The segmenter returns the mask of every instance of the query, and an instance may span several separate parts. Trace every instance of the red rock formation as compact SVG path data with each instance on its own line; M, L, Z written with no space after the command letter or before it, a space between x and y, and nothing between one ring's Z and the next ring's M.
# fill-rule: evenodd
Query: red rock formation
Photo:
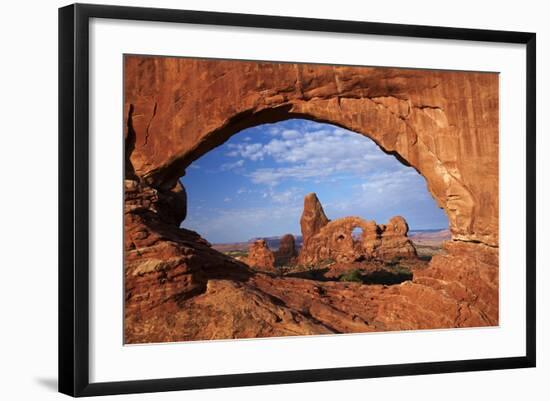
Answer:
M414 281L392 286L370 285L273 277L249 271L246 266L212 249L207 242L194 232L178 228L161 220L164 214L155 212L162 194L134 182L126 182L125 239L125 285L126 293L125 316L125 342L130 343L175 341L223 338L252 338L256 337L399 330L456 327L472 327L498 324L498 249L460 242L449 242L446 246L447 254L435 256L427 269L414 270ZM143 199L135 194L145 194Z
M315 193L308 193L304 199L304 207L300 222L303 244L304 248L308 244L309 240L321 230L325 226L331 221L326 216L322 207L322 206Z
M499 321L499 255L498 248L458 241L449 241L444 244L445 253L434 256L431 261L429 269L418 272L415 276L414 282L444 292L448 297L456 300L463 305L462 315L457 318L458 327L462 327L462 321L466 319L465 315L474 311L479 314L482 320L490 325L497 325Z
M399 216L393 217L387 225L378 225L373 221L367 221L359 217L346 217L330 221L326 217L322 211L322 207L315 194L308 194L304 203L304 209L301 220L302 224L304 243L299 256L299 262L306 265L310 265L331 259L338 263L346 263L373 258L387 260L397 257L406 258L416 257L416 251L411 241L407 238L408 226L404 218ZM353 238L352 231L359 227L362 231L360 238ZM322 218L317 211L321 210Z
M498 103L498 74L485 73L277 63L138 56L125 56L125 93L128 170L155 188L171 189L189 164L242 129L261 123L299 117L332 123L370 137L384 150L410 165L426 178L428 188L438 203L447 213L453 238L468 241L477 241L493 246L498 246L498 147L499 136Z
M410 330L441 328L490 326L498 324L498 250L485 246L481 252L474 244L451 243L447 248L448 254L444 256L436 256L434 262L427 269L413 270L414 280L391 286L379 285L362 285L357 283L325 282L309 280L267 277L263 275L252 276L248 282L256 288L281 300L285 306L293 309L338 332L356 332ZM454 264L455 258L460 263Z
M175 224L175 216L182 216L184 212L175 207L176 204L185 207L185 203L173 202L174 197L182 199L181 192L165 193L130 180L125 180L125 281L125 340L130 343L136 341L136 330L142 332L146 326L149 334L156 329L149 322L157 316L162 316L184 301L206 291L208 280L220 278L238 281L247 280L251 273L247 266L212 249L209 243L193 231L181 229Z
M260 273L253 274L246 280L222 279L210 279L204 292L177 303L167 302L160 308L141 311L140 318L132 321L134 313L127 318L126 339L130 343L261 337L337 333L351 333L442 328L490 326L498 324L498 266L466 257L463 264L449 267L448 260L441 260L437 266L413 272L418 278L394 286L376 285L365 285L332 281L325 282L295 278L275 277ZM490 249L486 256L489 260L497 255Z
M291 234L285 234L280 240L279 249L275 253L275 264L278 266L282 266L294 264L297 254L295 243L295 237Z
M246 262L249 266L257 268L263 270L271 271L275 271L275 257L273 252L269 248L266 241L263 239L258 239L250 245Z
M266 63L160 57L125 56L125 117L126 171L125 196L125 341L129 343L395 330L498 325L498 74L276 63ZM429 190L448 216L453 240L446 245L446 254L434 256L428 268L414 271L414 280L391 286L327 282L273 276L251 271L247 266L216 251L195 232L178 228L186 213L186 192L178 181L189 164L242 129L265 122L272 122L297 117L332 123L372 138L382 149L410 165L426 178ZM392 220L387 226L365 225L363 243L370 234L379 246L362 246L372 254L388 248L408 250L402 239L407 227L403 220ZM305 243L326 232L343 228L329 222L315 196L309 196L311 214L301 221Z
M128 317L125 329L126 343L173 342L178 341L223 339L322 334L334 333L335 331L303 313L280 302L274 302L272 295L259 289L255 284L243 281L222 279L210 279L203 293L178 303L168 302L163 305L163 309L157 308L133 321L133 315ZM266 276L261 273L256 273L256 276Z
M376 239L373 243L369 241L368 235L364 235L363 244L368 251L375 257L384 260L388 260L396 257L405 258L412 258L417 257L416 249L408 237L408 232L409 228L405 219L400 216L393 216L390 220L387 225L378 225L376 231Z
M446 254L434 256L428 269L414 270L414 280L395 286L369 285L273 277L249 271L246 266L212 249L208 243L197 234L166 222L167 215L158 211L159 205L171 204L163 199L166 194L127 179L125 210L125 343L131 343L238 338L419 329L454 327L474 327L498 324L498 248L454 241L446 244ZM396 223L389 231L403 233L405 227L400 220L391 220ZM266 250L267 246L263 244L257 248Z

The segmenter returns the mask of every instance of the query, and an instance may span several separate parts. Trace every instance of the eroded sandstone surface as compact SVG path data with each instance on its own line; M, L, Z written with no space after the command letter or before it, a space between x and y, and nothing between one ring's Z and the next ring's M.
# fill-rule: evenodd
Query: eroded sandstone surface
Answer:
M246 262L249 266L257 268L263 270L271 271L275 271L275 257L274 253L270 250L265 240L263 239L259 239L250 244L250 245Z
M301 220L302 235L304 244L299 255L299 262L308 265L318 263L324 260L331 259L339 263L346 263L377 258L375 259L389 260L395 258L412 258L417 256L416 251L412 243L407 237L408 227L407 223L403 217L399 216L392 217L387 225L379 225L372 221L368 221L356 216L346 217L331 221L325 215L321 204L315 193L309 193L304 200L304 208ZM354 229L358 229L362 232L356 239L353 235Z
M132 343L434 328L487 326L498 324L498 74L276 63L269 63L134 56L125 56L125 134L126 156L125 206L125 342ZM381 148L412 167L425 177L430 192L448 215L452 236L444 254L434 256L427 267L413 271L413 278L396 285L371 285L334 281L316 281L261 272L215 250L199 234L179 227L186 215L187 197L178 179L190 163L246 127L296 117L332 123L372 138ZM319 203L301 218L305 249L333 229ZM362 231L376 234L376 241L400 244L407 225L397 218L384 227L368 225Z

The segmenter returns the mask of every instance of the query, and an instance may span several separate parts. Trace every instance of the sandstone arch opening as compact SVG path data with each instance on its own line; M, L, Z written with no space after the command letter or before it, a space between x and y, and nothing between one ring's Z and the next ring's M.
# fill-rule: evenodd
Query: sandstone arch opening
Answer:
M498 74L426 70L128 55L124 57L125 180L124 203L125 341L129 343L198 340L418 329L489 326L498 324ZM283 275L252 268L238 260L239 255L223 254L202 237L210 238L209 231L187 225L198 216L192 208L202 206L196 199L191 180L197 164L247 129L270 123L281 123L300 118L352 131L357 139L371 140L387 154L392 155L422 179L438 207L444 209L451 235L444 252L425 259L406 257L411 254L407 223L390 215L378 218L368 213L355 213L378 222L373 224L333 208L335 187L325 192L313 188L301 194L303 203L298 214L302 243L286 236L277 252L268 250L270 231L253 235L263 237L254 244L257 255L283 268ZM398 272L391 288L383 274L353 268L353 264L374 259L382 259L385 271ZM273 168L254 177L275 180L293 171ZM406 279L405 261L415 259L421 267ZM285 274L284 267L296 261L305 271ZM292 197L293 191L268 192L269 199ZM239 188L233 185L234 194L217 198L224 204L233 202ZM353 243L353 229L360 226L364 241ZM413 229L417 227L405 212L395 212L404 215ZM208 187L218 191L230 181ZM239 167L238 160L233 160L228 171ZM349 264L353 269L338 270L338 265ZM295 230L277 230L277 236ZM367 184L365 192L377 193Z
M426 237L432 236L432 244L429 248L420 241L417 245L420 257L430 261L432 255L440 252L442 242L450 239L449 224L445 214L437 205L428 190L424 179L412 168L382 151L376 143L367 137L334 125L303 119L292 118L273 123L255 125L232 135L224 144L215 147L189 165L180 182L186 188L188 211L182 226L195 231L212 243L214 248L255 268L277 272L293 273L292 266L317 264L324 268L331 262L360 264L373 259L389 262L396 256L407 258L418 255L414 244L406 239L410 224L413 236L421 232ZM325 210L334 221L325 229L333 238L316 239L318 248L331 251L320 253L311 246L304 248L306 235L313 237L317 232L307 233L303 215L310 212L304 209L304 199L308 193L316 193L316 197L322 200L318 207ZM387 241L383 238L399 235L403 238ZM404 216L403 222L395 223L396 216ZM345 216L355 216L351 222L344 221ZM393 229L394 224L401 224L402 228ZM315 278L319 279L319 272L314 273Z
M352 231L352 236L355 241L360 240L361 237L363 233L363 230L359 227L354 227Z

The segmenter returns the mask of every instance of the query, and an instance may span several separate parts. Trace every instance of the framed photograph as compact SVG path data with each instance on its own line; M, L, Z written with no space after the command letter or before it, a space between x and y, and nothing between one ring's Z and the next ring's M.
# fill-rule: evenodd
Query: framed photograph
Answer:
M59 9L59 391L74 396L84 396L534 367L535 363L535 33L223 13L77 4Z

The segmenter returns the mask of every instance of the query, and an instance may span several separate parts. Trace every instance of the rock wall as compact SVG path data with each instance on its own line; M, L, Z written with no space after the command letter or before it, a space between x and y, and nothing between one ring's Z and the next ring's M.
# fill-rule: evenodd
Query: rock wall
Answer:
M185 301L206 291L208 281L215 279L226 279L234 281L247 280L251 274L247 266L212 249L209 243L195 232L180 228L174 223L180 220L185 213L184 192L178 188L174 191L163 192L131 180L125 180L124 236L125 256L124 284L125 288L125 342L131 343L142 337L168 342L170 337L163 337L166 321L161 322L157 328L150 322L160 316L168 317L173 309Z
M136 177L155 189L164 190L172 189L189 164L242 129L258 124L296 117L331 123L370 137L385 151L396 156L404 163L412 166L425 177L430 191L438 203L447 213L453 238L457 240L479 242L495 247L498 243L498 73L482 73L277 63L266 63L161 57L125 56L125 101L127 177Z

